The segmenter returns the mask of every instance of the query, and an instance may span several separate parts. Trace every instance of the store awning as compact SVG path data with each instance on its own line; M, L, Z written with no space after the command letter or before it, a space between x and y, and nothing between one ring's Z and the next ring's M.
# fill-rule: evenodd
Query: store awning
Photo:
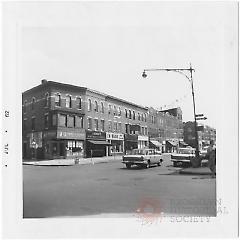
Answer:
M172 141L168 140L166 141L173 146L177 146L177 142Z
M150 140L151 143L157 147L161 147L161 143L157 142L159 141L154 140Z
M87 141L89 142L96 145L112 145L112 144L106 141L101 141L93 140L89 141L91 140Z

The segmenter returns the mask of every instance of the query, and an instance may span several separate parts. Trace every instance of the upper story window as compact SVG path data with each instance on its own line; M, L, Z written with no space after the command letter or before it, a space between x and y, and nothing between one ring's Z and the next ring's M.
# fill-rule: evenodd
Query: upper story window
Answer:
M59 93L55 95L55 106L61 106L61 95Z
M56 126L57 124L57 116L58 115L54 114L52 116L52 126Z
M33 96L32 101L32 110L34 110L36 101L36 100Z
M45 107L48 107L49 105L49 93L46 93L45 96Z
M75 116L75 127L78 128L83 128L83 117L77 116Z
M97 113L98 111L98 103L99 102L95 101L95 107L94 109Z
M119 106L118 111L118 115L121 116L121 108Z
M31 122L31 126L32 130L35 130L36 128L35 129L36 125L36 118L34 117L32 117Z
M27 119L24 119L23 122L23 130L27 130Z
M140 113L138 113L138 119L140 122Z
M114 110L113 114L116 115L117 115L117 109L115 105L114 106Z
M76 104L78 109L82 109L82 100L79 96L76 100Z
M125 110L125 116L127 119L128 116L128 112L126 108Z
M122 132L122 124L120 123L118 123L118 131L121 132Z
M23 108L23 112L26 113L27 103L26 99L24 102Z
M98 119L94 119L94 125L95 131L98 131L99 127L98 123Z
M92 127L92 118L88 118L88 129L90 129L91 131Z
M111 104L109 104L108 109L108 113L111 114L111 108L112 110Z
M133 118L134 121L135 119L135 111L132 112Z
M68 116L67 122L67 126L71 128L75 127L74 126L74 116L70 116L72 115Z
M133 118L132 117L131 110L129 110L129 119Z
M144 121L147 122L147 114L145 112L144 117Z
M58 117L59 122L59 126L66 127L67 127L67 115L63 114L59 114L59 119Z
M72 108L72 101L71 96L66 96L66 107L68 108Z
M144 121L144 117L142 112L141 116L141 120Z
M101 104L101 112L104 113L104 105L102 101Z
M105 126L104 128L105 122L102 118L101 123L100 130L103 131L105 131Z
M92 106L91 99L88 99L88 111L91 111L92 110Z
M49 122L49 115L47 114L45 114L44 118L44 122L45 128L48 128Z
M108 130L111 131L112 131L112 121L108 121Z
M113 126L113 130L116 131L117 131L117 122L114 122Z

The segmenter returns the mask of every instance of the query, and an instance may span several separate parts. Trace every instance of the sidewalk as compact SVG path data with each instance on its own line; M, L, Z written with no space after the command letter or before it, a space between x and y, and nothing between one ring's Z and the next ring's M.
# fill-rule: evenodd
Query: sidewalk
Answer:
M208 167L190 168L192 167L188 168L185 168L180 170L179 173L182 174L186 174L201 175L211 175L212 173Z
M75 163L75 159L55 159L51 160L33 161L23 161L23 165L27 165L42 166L64 166L81 165L90 164L105 163L113 161L121 161L122 156L111 156L107 157L95 157L91 159L92 158L79 158L79 163Z

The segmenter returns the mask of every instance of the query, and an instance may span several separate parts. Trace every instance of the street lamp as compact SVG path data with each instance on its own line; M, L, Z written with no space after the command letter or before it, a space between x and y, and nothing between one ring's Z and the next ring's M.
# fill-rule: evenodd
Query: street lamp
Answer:
M195 140L196 150L195 154L198 165L200 164L199 157L199 143L198 139L197 122L196 112L195 103L195 97L194 92L193 79L192 74L193 76L193 71L196 71L192 67L190 63L190 68L167 68L149 69L144 69L143 74L142 72L142 77L144 78L148 77L147 76L146 72L153 71L165 71L169 72L170 71L179 73L185 76L189 81L191 85L192 93L193 105L194 119L194 123L195 129L194 127L195 133ZM186 72L190 72L190 76L187 75Z

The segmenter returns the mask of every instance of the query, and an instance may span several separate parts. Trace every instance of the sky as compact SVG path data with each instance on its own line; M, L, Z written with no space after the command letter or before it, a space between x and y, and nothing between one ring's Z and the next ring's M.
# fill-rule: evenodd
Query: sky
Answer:
M56 3L33 3L27 8L22 7L21 16L23 21L18 45L22 84L22 92L39 84L44 79L86 87L124 99L137 104L156 108L181 107L183 114L183 121L193 121L193 107L190 81L183 75L175 72L166 72L162 71L148 72L148 78L142 78L142 71L147 68L189 68L190 62L195 70L193 77L196 106L196 113L203 113L208 119L203 123L216 128L218 119L217 112L217 105L219 101L217 95L219 84L223 81L227 71L224 67L224 57L233 40L233 36L228 33L231 26L227 3L215 2L187 2L181 3L171 2L84 2Z

